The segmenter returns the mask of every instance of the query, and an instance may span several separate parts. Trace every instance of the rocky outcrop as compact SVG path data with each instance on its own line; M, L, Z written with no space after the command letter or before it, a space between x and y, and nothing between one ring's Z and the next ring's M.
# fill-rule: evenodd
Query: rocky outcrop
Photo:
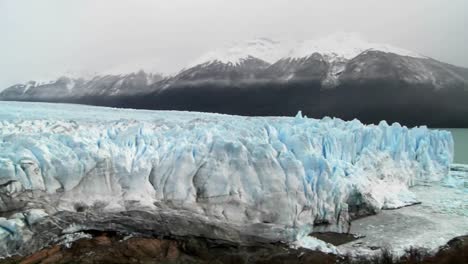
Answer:
M23 264L50 263L166 263L230 263L235 264L252 263L334 263L335 256L303 249L292 249L280 244L261 244L249 246L244 246L233 244L224 244L202 238L191 237L178 239L143 237L126 237L110 232L93 232L93 237L80 239L69 245L54 245L25 257L13 257L0 261L0 263L19 263Z
M22 264L83 263L202 263L226 263L239 264L256 263L260 264L273 263L308 263L323 264L340 263L344 264L371 263L405 264L428 263L449 264L460 263L468 263L468 237L458 237L450 241L435 254L431 255L423 250L414 248L408 249L406 254L400 258L395 258L385 251L379 256L356 259L303 249L293 249L280 244L261 244L253 246L243 246L228 244L221 244L217 242L195 237L180 239L145 237L127 237L111 232L101 232L89 231L89 238L83 238L67 245L53 245L28 256L22 257L16 256L1 260L0 264L9 264L18 263Z

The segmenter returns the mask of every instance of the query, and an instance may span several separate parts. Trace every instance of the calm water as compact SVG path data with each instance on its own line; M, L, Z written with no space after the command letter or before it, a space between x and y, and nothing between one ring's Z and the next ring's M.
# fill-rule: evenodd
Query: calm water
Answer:
M468 164L468 129L446 129L450 131L451 131L454 139L455 145L455 163L459 163Z

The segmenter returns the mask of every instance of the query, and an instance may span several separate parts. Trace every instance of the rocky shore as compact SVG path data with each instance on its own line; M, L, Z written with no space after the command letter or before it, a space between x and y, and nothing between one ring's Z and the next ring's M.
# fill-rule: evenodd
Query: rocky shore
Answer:
M223 244L218 241L208 240L203 238L189 237L176 240L172 238L138 237L131 237L111 232L105 232L89 231L86 237L69 244L53 245L28 256L24 257L16 256L1 260L0 264L73 263L230 263L234 264L251 263L389 263L468 263L468 236L458 237L445 244L434 256L420 249L408 249L406 254L398 259L391 256L389 252L385 251L379 256L355 259L304 249L294 249L281 244L261 244L249 246L243 246L232 244Z

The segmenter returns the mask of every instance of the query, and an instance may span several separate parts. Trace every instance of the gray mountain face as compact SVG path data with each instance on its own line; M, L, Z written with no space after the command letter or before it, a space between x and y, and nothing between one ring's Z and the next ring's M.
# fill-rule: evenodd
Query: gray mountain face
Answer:
M246 115L294 115L300 110L311 117L333 116L348 119L357 118L366 123L377 123L384 119L390 122L397 121L406 125L423 125L449 127L468 127L468 69L451 65L428 58L412 57L374 50L368 50L351 59L317 53L301 58L283 58L271 64L250 55L236 63L213 60L184 70L174 76L166 78L156 74L149 74L142 71L126 75L114 75L98 76L90 80L63 77L50 83L38 84L33 81L26 84L15 85L0 93L0 100L64 102L120 107L169 110L182 110L212 112Z
M378 51L367 51L350 60L339 58L333 58L316 53L304 58L284 58L272 64L250 56L236 64L217 61L211 61L183 70L175 76L164 79L161 75L148 73L142 71L125 75L111 75L97 76L89 80L64 77L48 83L38 83L31 81L25 84L16 84L6 89L0 93L0 99L20 100L25 99L31 100L40 99L56 99L72 97L95 96L109 96L132 95L155 92L162 87L176 86L181 83L216 82L247 82L264 81L273 82L320 81L324 88L333 88L350 81L355 82L364 82L372 80L400 81L412 84L428 85L436 89L460 87L468 87L468 69L447 64L428 58L416 58Z
M236 64L230 63L225 63L218 61L213 61L198 65L183 71L178 74L173 78L172 82L182 82L213 81L239 81L254 80L266 69L270 66L270 64L260 59L249 56Z
M437 89L445 88L462 87L468 85L468 70L466 69L443 63L427 58L418 58L402 56L396 54L377 51L367 51L350 60L335 58L331 59L318 53L314 53L309 57L296 59L292 58L283 59L275 63L263 71L259 76L267 79L292 81L297 80L313 80L320 81L324 88L333 88L350 81L356 82L365 82L371 80L377 80L400 81L415 84L421 84L431 86Z
M465 69L450 65L445 64L429 58L417 58L401 56L394 54L375 51L369 51L361 54L347 63L345 69L339 78L341 82L345 82L350 80L364 82L367 80L379 80L401 81L413 84L421 84L431 86L436 89L444 88L449 89L456 87L468 86L468 75Z
M4 100L50 101L65 101L72 98L78 98L90 96L117 96L143 94L151 91L151 85L162 80L162 76L158 74L145 73L144 71L138 71L140 72L123 75L111 75L97 76L89 80L80 78L76 79L65 77L61 77L57 80L46 83L39 83L32 81L25 84L19 84L8 88L0 94L0 98Z
M303 58L288 58L282 59L272 65L263 71L260 75L262 78L276 80L280 81L299 80L322 80L326 78L328 72L331 68L331 65L325 59L321 54L315 53L309 57Z

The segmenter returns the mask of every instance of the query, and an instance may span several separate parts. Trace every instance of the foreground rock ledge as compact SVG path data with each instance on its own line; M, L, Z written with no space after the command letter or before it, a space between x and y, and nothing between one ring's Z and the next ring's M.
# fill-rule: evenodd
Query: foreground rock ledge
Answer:
M243 246L232 244L220 244L219 241L214 241L201 238L189 237L177 239L163 238L125 237L112 232L103 232L91 231L87 234L91 237L80 239L69 245L54 245L25 257L11 257L0 261L0 263L19 263L24 264L47 263L234 263L238 264L245 263L383 263L392 257L386 254L370 259L352 259L304 249L293 249L281 244L260 244L253 246ZM454 239L441 248L437 254L430 256L421 251L413 249L400 259L384 263L468 263L468 235Z

